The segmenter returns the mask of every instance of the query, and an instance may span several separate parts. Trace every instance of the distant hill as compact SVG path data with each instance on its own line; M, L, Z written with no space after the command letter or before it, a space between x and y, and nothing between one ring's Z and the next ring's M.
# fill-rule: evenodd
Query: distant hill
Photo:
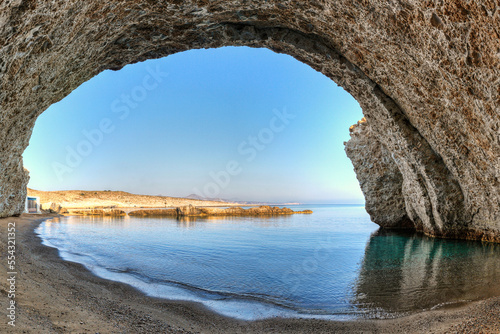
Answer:
M219 198L210 198L204 197L194 194L190 194L190 195L186 197L186 198L190 199L206 201L224 202L232 202L225 199Z
M297 202L289 203L272 203L268 202L250 201L242 201L235 199L230 200L226 199L218 198L208 198L204 197L194 194L191 194L185 198L207 201L212 201L230 203L236 203L240 205L268 205L272 204L277 205L297 205L302 203L295 203Z
M41 191L28 188L28 195L40 197L40 202L44 208L43 204L54 203L58 203L62 208L73 209L113 207L142 207L147 208L170 207L175 207L187 205L202 206L232 206L241 204L219 200L206 200L195 198L182 198L163 196L138 195L120 191L85 191L79 190L57 191Z

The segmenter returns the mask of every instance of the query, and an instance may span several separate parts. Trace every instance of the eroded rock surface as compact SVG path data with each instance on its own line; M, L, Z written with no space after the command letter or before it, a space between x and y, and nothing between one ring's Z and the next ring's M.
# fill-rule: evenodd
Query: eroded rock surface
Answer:
M402 190L403 181L403 177L392 158L390 153L376 138L367 123L365 118L350 128L350 132L351 138L349 142L345 143L347 156L350 158L353 164L362 190L365 196L365 208L370 215L372 220L379 225L386 228L413 228L414 224L409 218L407 212Z
M0 10L0 217L21 213L27 177L22 167L22 153L27 146L35 120L47 107L63 98L81 84L105 69L119 69L125 65L190 49L228 46L265 47L294 57L326 75L344 88L359 101L367 120L370 131L361 130L350 146L352 157L375 221L394 227L407 222L402 209L403 200L407 216L416 228L433 235L494 239L500 235L500 6L495 0L474 1L456 0L437 2L409 0L391 1L372 0L300 1L129 1L115 2L72 0L61 2L17 0L1 2ZM356 145L365 145L366 140L380 143L373 156L381 159L378 163ZM399 185L400 179L394 171L398 168L402 179L401 188L386 186L381 173L382 168L390 168L389 181ZM374 174L355 156L359 153L378 167ZM381 184L390 192L373 190ZM394 207L382 202L393 197Z

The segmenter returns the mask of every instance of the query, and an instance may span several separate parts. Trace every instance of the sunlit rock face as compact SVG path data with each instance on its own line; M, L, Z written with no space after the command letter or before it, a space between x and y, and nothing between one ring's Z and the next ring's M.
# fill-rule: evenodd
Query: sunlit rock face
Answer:
M27 179L22 167L21 154L27 146L36 117L52 104L60 100L81 84L105 69L119 69L125 65L190 49L229 46L265 47L294 57L326 75L351 93L361 105L370 129L370 141L379 143L383 161L379 164L399 169L401 177L393 172L394 188L384 196L381 191L364 191L373 213L385 219L386 227L407 224L402 207L415 227L432 235L499 240L500 230L500 12L497 2L492 0L476 1L454 0L431 3L410 0L396 1L365 0L305 1L127 1L117 2L70 0L56 3L47 1L13 0L0 3L0 217L19 213ZM367 189L380 183L380 172L372 175L368 169L355 167ZM393 207L382 202L395 195ZM361 152L352 143L350 152ZM169 80L157 73L158 80Z
M2 195L0 203L0 217L17 216L21 214L24 211L27 192L26 186L29 180L29 172L23 168L22 159L13 159L10 161L2 162L0 177L0 192Z
M385 228L405 228L410 229L415 226L408 216L402 190L403 180L403 176L391 157L391 153L386 149L374 135L365 118L350 128L351 140L346 143L346 152L353 164L362 190L366 198L365 207L371 217L372 221Z

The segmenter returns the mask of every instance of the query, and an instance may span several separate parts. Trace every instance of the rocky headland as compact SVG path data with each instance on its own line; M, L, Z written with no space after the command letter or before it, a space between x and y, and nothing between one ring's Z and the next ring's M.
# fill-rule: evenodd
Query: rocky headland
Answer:
M125 208L152 208L175 207L190 205L199 206L229 206L242 205L238 203L217 201L210 201L195 199L164 196L139 195L121 191L85 191L79 190L57 191L41 191L32 189L28 189L29 196L38 196L43 210L49 210L59 213L61 209L71 210L72 213L76 209L102 209Z
M122 216L151 217L196 217L219 216L252 216L275 215L306 214L312 213L312 210L294 211L288 208L273 207L264 205L243 209L240 203L182 198L163 196L137 195L121 191L83 191L79 190L65 191L41 191L28 189L28 195L40 197L41 209L46 212L67 215L100 216L112 216L117 217Z

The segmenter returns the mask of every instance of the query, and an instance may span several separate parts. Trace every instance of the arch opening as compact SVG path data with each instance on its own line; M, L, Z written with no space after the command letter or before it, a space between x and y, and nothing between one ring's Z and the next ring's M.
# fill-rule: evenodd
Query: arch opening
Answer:
M292 58L261 49L243 47L192 51L161 59L128 66L117 72L108 71L85 83L66 98L47 110L37 121L30 145L24 153L24 162L31 174L29 188L43 190L118 190L141 194L204 198L274 203L364 203L350 163L345 155L342 142L349 139L347 128L362 116L359 105L352 97L325 77ZM228 175L227 164L236 163L235 172Z
M348 91L361 104L367 123L354 128L351 153L361 158L360 146L363 140L379 147L362 159L367 165L355 165L367 199L380 192L373 189L384 180L367 170L371 160L380 167L400 172L401 177L392 177L381 198L400 198L390 208L396 205L404 215L396 224L384 205L374 197L375 208L370 212L372 219L383 226L402 227L411 221L414 227L431 235L497 240L500 219L499 190L500 151L498 99L499 93L491 83L499 76L499 62L495 54L500 42L485 32L495 28L494 15L475 4L456 6L459 0L434 8L421 8L417 5L379 4L356 6L351 3L281 4L272 2L260 4L176 3L102 4L73 2L64 3L64 15L56 16L50 25L39 24L42 13L57 11L46 4L4 4L4 32L9 42L2 50L2 79L1 148L1 182L0 216L18 215L22 207L28 175L23 170L21 155L28 144L35 120L48 106L60 100L85 81L106 69L119 69L125 65L148 59L158 58L189 49L235 46L263 47L292 56L324 74ZM467 7L467 19L475 33L473 41L467 38L455 16L462 7ZM412 19L414 30L408 30L408 17ZM464 125L457 130L457 122Z

